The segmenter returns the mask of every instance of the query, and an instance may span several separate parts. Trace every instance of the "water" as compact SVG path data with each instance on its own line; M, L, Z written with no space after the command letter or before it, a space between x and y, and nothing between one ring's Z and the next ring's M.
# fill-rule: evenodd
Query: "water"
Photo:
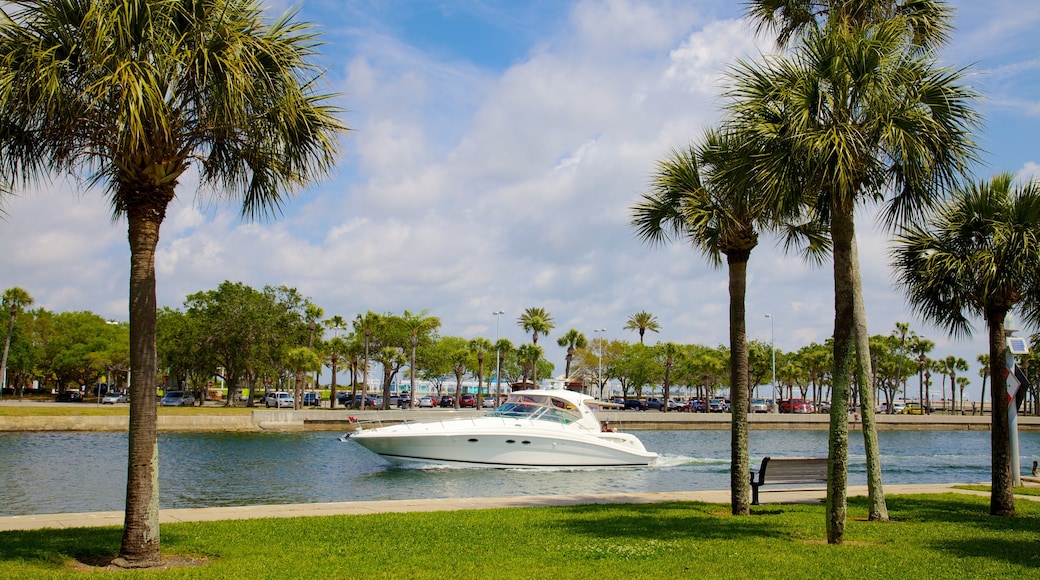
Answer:
M338 442L338 433L320 432L261 434L160 433L160 507L173 508L428 498L491 497L528 495L706 490L729 488L729 431L637 431L647 448L662 455L655 467L640 469L550 470L495 470L393 467L353 442ZM127 439L126 433L55 433L0 433L0 516L52 513L123 510L125 498ZM989 480L989 431L883 431L879 433L885 484L980 482ZM827 456L827 432L817 430L751 431L750 452L753 467L765 456ZM851 434L849 484L862 486L866 481L861 435ZM1025 471L1040 454L1040 431L1024 431L1019 434L1022 466Z

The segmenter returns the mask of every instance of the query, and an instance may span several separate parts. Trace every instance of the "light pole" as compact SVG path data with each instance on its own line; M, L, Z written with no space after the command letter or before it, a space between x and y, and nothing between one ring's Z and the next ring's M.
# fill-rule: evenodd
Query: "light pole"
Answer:
M774 409L778 409L779 402L776 396L776 368L775 353L774 330L774 318L771 313L767 313L764 317L770 320L771 349L772 369L772 388Z
M603 399L603 385L601 375L601 370L603 346L603 339L601 335L600 340L597 367L597 384L599 395L598 399ZM594 333L601 333L606 331L606 328L598 328L594 329Z
M504 314L503 310L493 311L492 315L496 317L496 399L495 404L498 405L501 401L500 372L500 353L498 348L500 320L500 316Z

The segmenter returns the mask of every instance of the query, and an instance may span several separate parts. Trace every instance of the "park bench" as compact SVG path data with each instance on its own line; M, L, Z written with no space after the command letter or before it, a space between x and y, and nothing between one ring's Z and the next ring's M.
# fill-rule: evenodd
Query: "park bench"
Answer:
M756 472L752 470L750 474L750 482L753 494L752 505L759 505L759 488L764 485L826 484L827 480L828 462L827 458L776 458L764 457L756 476Z

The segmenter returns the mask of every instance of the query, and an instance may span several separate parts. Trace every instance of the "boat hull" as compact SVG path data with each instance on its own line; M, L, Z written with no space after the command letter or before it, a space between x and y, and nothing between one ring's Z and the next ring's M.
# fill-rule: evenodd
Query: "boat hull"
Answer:
M645 467L653 464L658 454L646 450L635 436L624 433L593 433L547 428L536 421L512 421L502 422L488 419L481 421L451 421L428 424L420 423L358 431L350 439L393 463L414 464L436 464L466 467L505 468L579 468L602 467Z

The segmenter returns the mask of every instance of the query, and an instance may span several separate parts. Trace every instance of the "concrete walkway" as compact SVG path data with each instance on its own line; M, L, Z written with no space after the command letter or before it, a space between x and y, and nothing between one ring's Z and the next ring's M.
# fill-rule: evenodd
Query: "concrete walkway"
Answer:
M630 494L531 496L500 498L454 498L347 502L279 505L170 509L160 510L160 523L166 523L340 515L351 515L398 512L422 512L520 507L585 505L592 504L638 504L683 501L693 501L728 504L730 500L728 489L707 491L634 493ZM108 512L49 514L0 517L0 531L113 526L122 526L124 517L121 511ZM826 491L822 488L764 488L760 491L762 504L797 503L817 503L823 501ZM885 495L947 493L960 493L987 496L989 493L955 489L953 484L924 484L920 485L885 485ZM847 493L850 497L867 495L866 486L850 486ZM1040 501L1038 496L1017 496L1017 499ZM1026 485L1040 487L1040 483L1022 482Z

